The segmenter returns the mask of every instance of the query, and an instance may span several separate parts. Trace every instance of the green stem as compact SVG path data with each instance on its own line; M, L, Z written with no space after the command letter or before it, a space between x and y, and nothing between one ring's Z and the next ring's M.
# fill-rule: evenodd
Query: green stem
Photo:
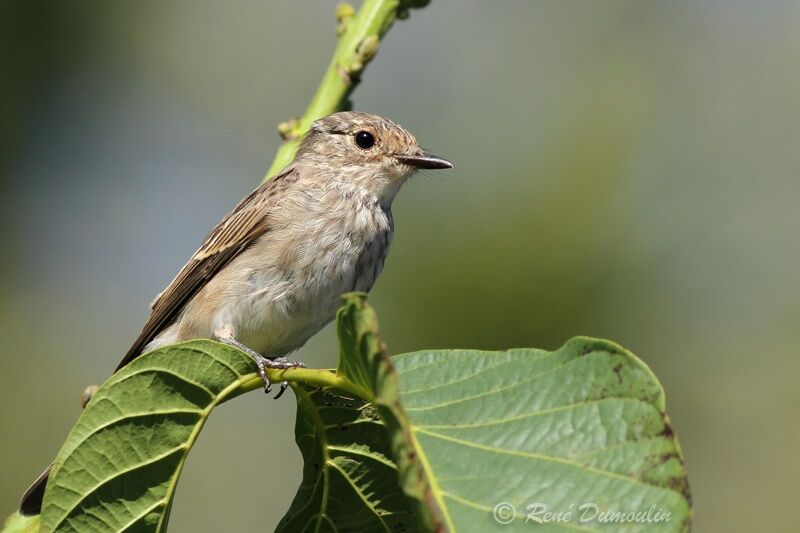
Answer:
M333 371L325 369L292 368L288 369L266 369L267 375L271 382L278 383L285 381L292 383L301 383L325 387L332 387L348 392L365 401L372 401L374 397L372 392L355 384L348 379L337 374ZM232 397L263 387L263 382L257 372L242 377L236 393Z
M423 7L428 1L392 0L365 0L358 12L354 13L352 6L342 3L336 11L340 21L340 33L336 50L318 88L303 115L298 119L281 124L279 130L285 141L280 147L264 181L277 173L293 160L300 140L315 120L345 108L349 96L357 85L362 72L377 51L382 38L391 27L399 14L405 14L410 7Z

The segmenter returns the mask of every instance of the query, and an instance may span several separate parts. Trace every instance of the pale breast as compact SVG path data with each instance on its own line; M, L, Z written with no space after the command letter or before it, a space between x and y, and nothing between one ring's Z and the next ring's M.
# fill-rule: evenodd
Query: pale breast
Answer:
M393 226L391 211L372 198L343 197L323 212L320 205L289 223L279 223L226 268L229 279L222 283L210 283L203 292L213 292L216 284L226 294L211 318L211 330L230 325L240 342L266 355L281 355L298 348L334 318L336 311L341 304L341 294L351 291L369 291L380 273L392 238Z

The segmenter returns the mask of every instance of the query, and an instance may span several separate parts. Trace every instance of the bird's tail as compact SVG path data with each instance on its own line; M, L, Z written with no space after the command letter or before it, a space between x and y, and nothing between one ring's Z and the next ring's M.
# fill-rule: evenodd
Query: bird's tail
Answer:
M53 465L52 462L37 478L25 492L22 497L19 508L21 515L28 516L36 515L41 513L42 503L44 494L50 471Z

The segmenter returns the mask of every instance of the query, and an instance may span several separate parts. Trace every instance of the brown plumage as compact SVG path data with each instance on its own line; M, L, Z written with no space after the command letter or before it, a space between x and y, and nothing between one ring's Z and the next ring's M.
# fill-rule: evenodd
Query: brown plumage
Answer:
M117 368L121 368L142 353L161 346L194 338L211 338L237 346L254 358L268 387L264 368L290 366L282 357L294 351L334 318L342 293L355 290L369 291L380 272L393 235L392 200L409 175L419 168L452 168L449 162L424 152L410 133L388 119L364 113L341 112L316 121L302 141L294 161L281 172L242 200L211 232L202 245L163 292L153 301L150 317ZM24 494L20 508L24 515L39 513L49 467Z

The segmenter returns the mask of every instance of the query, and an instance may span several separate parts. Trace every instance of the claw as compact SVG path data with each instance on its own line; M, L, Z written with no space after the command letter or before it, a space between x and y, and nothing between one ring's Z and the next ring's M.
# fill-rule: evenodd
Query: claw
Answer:
M284 393L288 387L289 385L287 381L283 381L280 386L280 390L279 391L274 398L276 400L280 398Z

